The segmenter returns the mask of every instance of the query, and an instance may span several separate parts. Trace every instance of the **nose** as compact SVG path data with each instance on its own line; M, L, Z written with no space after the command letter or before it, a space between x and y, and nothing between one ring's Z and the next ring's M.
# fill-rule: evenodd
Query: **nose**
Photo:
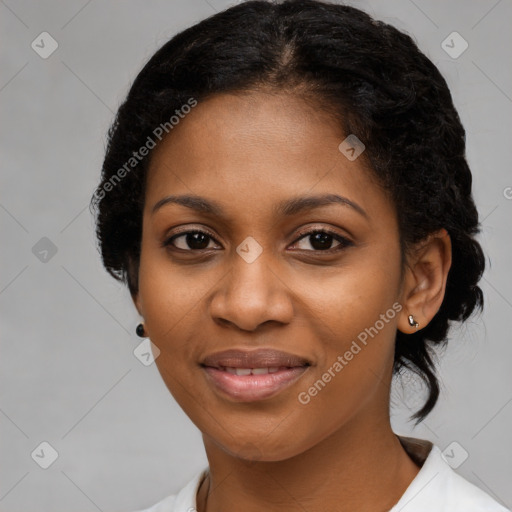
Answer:
M255 261L249 262L245 260L237 254L234 255L231 271L222 279L210 303L210 314L216 322L225 325L233 325L242 330L249 331L255 331L261 324L270 323L288 324L293 317L292 291L289 284L283 281L283 276L279 276L277 265L266 256L264 251Z

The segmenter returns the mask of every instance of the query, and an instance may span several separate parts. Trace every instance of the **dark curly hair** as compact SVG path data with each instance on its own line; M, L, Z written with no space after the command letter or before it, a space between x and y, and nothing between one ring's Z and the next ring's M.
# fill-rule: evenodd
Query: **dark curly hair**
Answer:
M465 321L476 307L483 308L483 293L477 285L486 265L482 249L474 237L479 231L478 214L471 194L472 176L465 157L465 133L444 78L409 36L353 7L312 0L286 0L282 2L249 1L220 12L179 33L160 48L137 76L110 129L101 180L91 200L91 211L96 212L96 233L104 265L111 275L127 284L133 296L137 291L146 174L157 127L166 125L166 133L171 131L169 119L193 100L198 102L218 93L255 90L261 87L298 94L322 108L335 118L345 134L354 134L366 144L365 158L376 178L393 199L398 215L402 256L416 243L443 227L449 233L452 245L452 262L442 307L426 327L409 336L397 331L394 365L395 375L408 368L422 378L428 389L428 398L422 408L412 416L418 423L432 410L439 396L439 386L433 360L434 346L446 344L450 321Z

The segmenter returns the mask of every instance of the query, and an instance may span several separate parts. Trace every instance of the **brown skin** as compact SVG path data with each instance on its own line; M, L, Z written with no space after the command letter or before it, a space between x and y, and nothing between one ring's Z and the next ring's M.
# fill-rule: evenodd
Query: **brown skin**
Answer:
M389 400L396 330L415 332L407 320L409 313L424 328L441 306L451 259L450 239L445 230L435 233L411 254L402 273L396 210L360 157L351 163L337 148L345 136L334 121L296 96L261 91L244 94L217 95L199 104L153 152L146 189L138 294L133 297L150 339L162 352L155 362L171 394L202 432L211 474L198 493L198 511L244 510L293 511L385 511L396 503L419 470L401 446L389 423ZM313 363L297 382L271 399L242 403L227 398L209 384L199 361L219 350L270 347L305 357ZM403 309L305 406L298 401L298 394L308 390L366 328L371 326L397 302ZM278 202L291 197L334 192L358 204L366 212L364 216L349 206L329 205L289 217L276 216L271 208ZM219 202L226 214L223 219L173 203L151 213L158 200L169 195L194 194ZM333 237L327 251L320 250L311 237L297 234L302 229L331 229L351 242L345 247ZM178 228L211 232L204 245L187 245L185 235L174 242L178 249L162 247L163 241L178 233ZM249 265L235 250L250 235L264 248L262 254Z

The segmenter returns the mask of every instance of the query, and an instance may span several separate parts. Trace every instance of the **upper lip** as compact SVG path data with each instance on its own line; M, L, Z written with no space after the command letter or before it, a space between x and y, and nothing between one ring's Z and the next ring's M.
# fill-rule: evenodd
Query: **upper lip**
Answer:
M215 353L205 357L201 364L205 366L217 368L227 367L234 368L259 368L310 366L311 362L307 359L293 354L272 349L263 349L247 351L247 350L232 349Z

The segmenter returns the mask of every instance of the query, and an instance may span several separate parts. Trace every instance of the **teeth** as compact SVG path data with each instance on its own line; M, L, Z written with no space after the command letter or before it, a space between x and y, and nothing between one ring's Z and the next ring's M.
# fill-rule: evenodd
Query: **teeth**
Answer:
M255 375L261 375L270 373L274 373L278 372L279 368L278 367L250 368L242 368L224 367L225 371L231 374L240 376Z
M252 369L252 371L253 376L254 375L266 374L270 373L267 371L270 369L266 368L256 368Z

